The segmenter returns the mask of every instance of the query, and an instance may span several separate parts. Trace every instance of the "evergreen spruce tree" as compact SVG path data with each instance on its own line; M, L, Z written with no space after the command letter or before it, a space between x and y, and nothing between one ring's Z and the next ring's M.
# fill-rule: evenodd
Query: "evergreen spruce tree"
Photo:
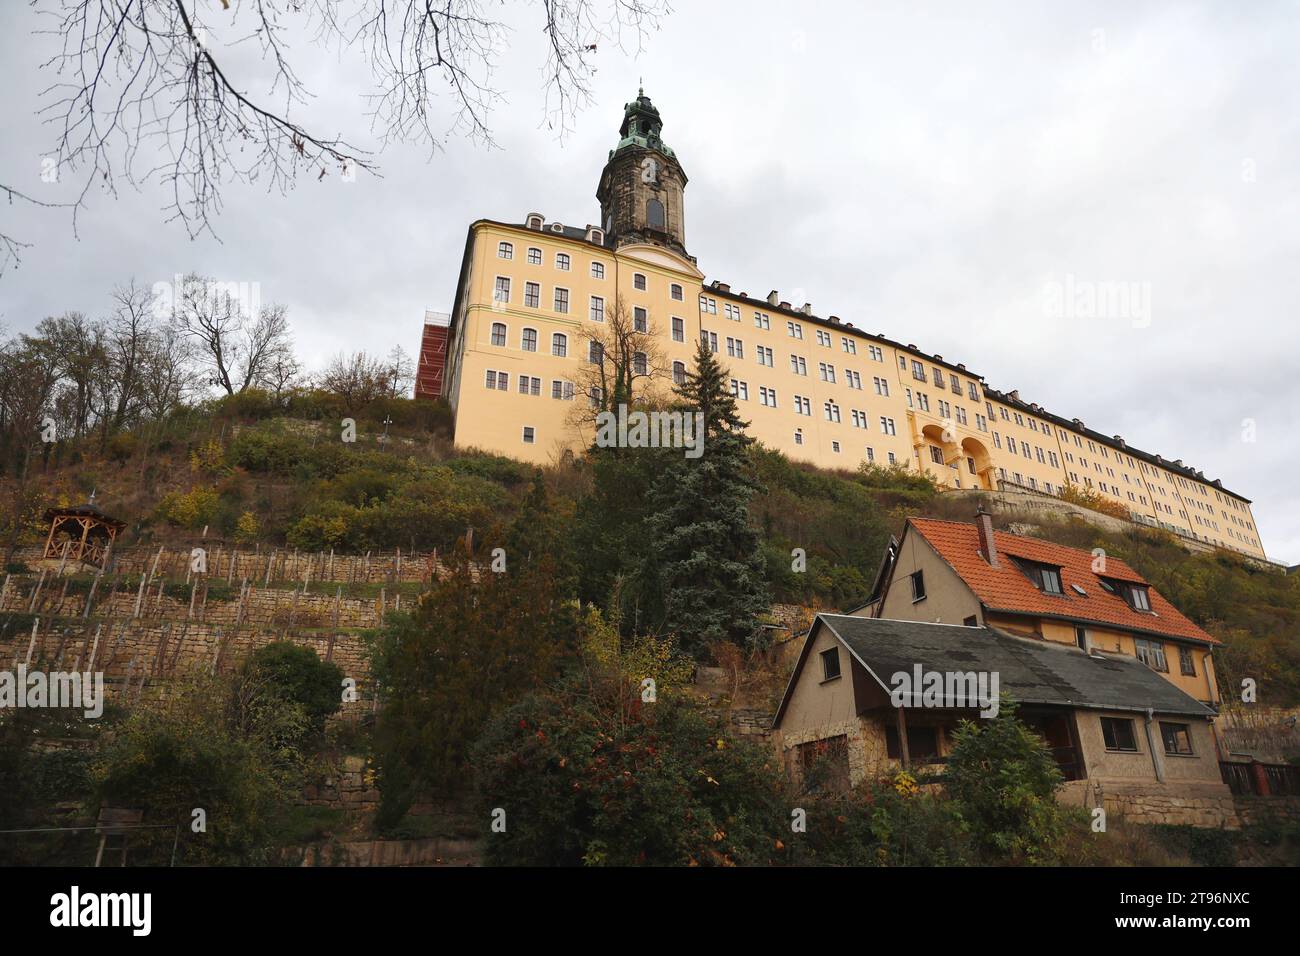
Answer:
M675 457L651 487L647 553L642 573L644 585L656 592L665 629L676 633L681 647L696 655L711 641L753 642L758 631L758 618L769 610L770 599L759 551L758 533L750 526L748 504L758 487L749 453L753 440L744 432L748 424L740 419L736 401L728 389L726 374L709 349L700 342L692 371L676 390L681 412L703 414L703 449L699 458Z

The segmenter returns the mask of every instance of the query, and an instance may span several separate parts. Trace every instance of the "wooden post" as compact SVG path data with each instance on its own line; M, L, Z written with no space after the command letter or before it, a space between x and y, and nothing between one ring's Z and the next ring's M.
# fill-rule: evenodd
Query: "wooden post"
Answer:
M103 572L101 569L95 576L92 582L83 611L82 619L88 619L92 610L95 593Z
M71 543L71 539L66 539L63 546L60 562L57 572L57 577L62 577L66 563L67 555Z
M267 560L264 581L264 587L268 587L270 583L272 568L275 557L275 553L274 550Z
M28 613L34 613L36 608L37 601L47 572L43 570L40 575L32 593Z
M100 640L100 636L102 628L102 624L97 625L94 637L94 642L92 646L86 668L87 672L93 672L94 665Z
M336 629L339 623L341 599L341 585L339 585L336 590L336 598L333 616L333 625Z
M147 576L142 570L140 583L134 610L133 617L137 619L140 617L146 584Z
M196 580L191 585L191 594L187 616L187 621L193 619L194 609L198 582Z
M33 621L31 636L25 660L25 666L30 666L36 643L39 624L39 617Z
M0 587L0 610L4 609L7 599L11 577L11 574L6 573L2 587Z
M903 770L910 770L910 756L907 737L907 727L904 707L897 707L897 728L899 739Z

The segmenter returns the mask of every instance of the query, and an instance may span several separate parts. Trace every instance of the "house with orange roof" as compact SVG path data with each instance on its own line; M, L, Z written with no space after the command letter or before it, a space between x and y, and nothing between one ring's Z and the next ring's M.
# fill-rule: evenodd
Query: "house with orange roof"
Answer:
M1026 536L994 530L990 516L981 510L973 523L917 518L907 520L901 539L891 542L869 602L849 612L861 616L940 623L990 626L1015 635L1076 646L1082 650L1133 656L1195 699L1217 711L1220 697L1213 664L1213 652L1220 642L1186 617L1129 565L1099 549L1089 552Z

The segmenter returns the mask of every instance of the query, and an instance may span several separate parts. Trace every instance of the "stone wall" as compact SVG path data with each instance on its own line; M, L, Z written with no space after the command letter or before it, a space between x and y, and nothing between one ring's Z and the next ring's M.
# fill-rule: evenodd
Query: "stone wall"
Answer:
M1238 829L1241 824L1236 800L1225 784L1165 783L1138 783L1092 780L1078 780L1065 783L1056 796L1063 805L1081 807L1087 811L1102 805L1108 816L1139 824L1179 824L1203 827Z

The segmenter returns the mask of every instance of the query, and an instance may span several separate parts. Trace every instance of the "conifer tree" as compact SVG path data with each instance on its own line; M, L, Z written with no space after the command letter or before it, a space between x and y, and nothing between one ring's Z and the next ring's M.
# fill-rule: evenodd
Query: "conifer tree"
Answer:
M642 573L643 583L656 593L665 629L675 632L682 648L697 655L710 642L724 639L738 644L755 641L759 619L771 605L760 556L758 532L750 525L748 505L758 487L749 453L753 440L747 435L723 368L702 342L697 347L693 370L676 390L680 409L689 415L702 414L703 448L699 457L678 457L661 473L651 489L651 515L647 523L649 545Z

